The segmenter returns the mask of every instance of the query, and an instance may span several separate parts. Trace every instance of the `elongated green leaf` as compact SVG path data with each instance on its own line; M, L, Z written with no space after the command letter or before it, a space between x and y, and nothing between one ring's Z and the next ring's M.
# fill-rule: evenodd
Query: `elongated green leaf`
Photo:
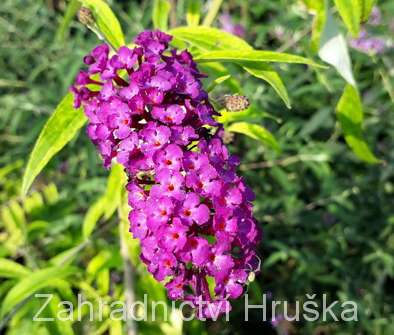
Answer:
M362 103L358 92L356 88L349 84L347 84L343 94L338 103L336 110L338 119L343 130L346 142L356 155L361 159L369 163L378 163L379 161L371 151L363 137L362 127L363 117Z
M323 31L325 25L326 19L326 15L327 5L326 7L327 0L303 0L308 9L314 16L312 27L311 47L314 52L318 52L320 41L320 37Z
M168 19L171 6L168 0L154 0L152 12L152 17L153 25L155 29L159 29L165 32L168 28Z
M233 49L239 50L253 50L253 48L245 41L233 35L214 28L198 27L188 28L190 27L182 27L171 30L171 32L178 38L193 45L198 48L207 51ZM239 62L240 65L246 64L243 68L252 75L268 82L284 101L287 107L290 107L290 101L285 87L277 72L270 68L267 64L263 64L255 62Z
M219 85L227 80L231 78L231 75L226 75L219 77L212 81L208 87L207 90L207 92L211 92L217 85Z
M19 281L8 293L4 299L3 302L0 315L2 317L13 309L17 305L25 299L39 290L46 287L51 287L56 285L56 280L67 277L76 272L76 269L71 267L52 267L40 270L31 274L27 277Z
M113 12L106 2L102 0L80 0L81 3L92 11L94 17L98 28L103 35L110 44L117 49L121 46L125 45L124 35L122 29L118 20Z
M83 234L84 239L87 239L92 233L96 225L100 218L104 216L105 219L109 219L113 214L119 205L121 201L121 197L126 178L122 166L119 164L114 164L111 169L107 184L107 188L105 194L99 198L97 200L89 209L85 217L82 228Z
M200 26L194 27L180 27L173 29L169 31L173 36L198 48L204 50L224 50L228 49L235 50L254 50L247 42L240 38L231 34L215 28L206 27Z
M238 122L232 124L226 128L227 131L239 133L246 135L254 139L258 140L272 148L276 151L280 153L280 147L274 136L266 129L260 125L243 122Z
M58 42L63 42L65 39L71 23L75 15L80 7L80 3L79 0L70 0L67 5L67 8L63 18L60 25L56 32L55 39Z
M326 23L323 32L321 36L320 44L320 48L318 54L321 59L334 67L343 78L350 84L355 85L355 80L353 75L351 62L348 50L347 43L344 37L340 32L332 16L328 12L327 14Z
M363 23L364 22L368 21L368 19L372 11L374 5L376 4L377 0L360 0L362 3L362 15L361 19Z
M272 69L272 67L267 64L261 63L249 63L249 65L243 67L247 72L256 77L264 80L270 84L282 99L288 108L291 108L290 99L287 92L286 88L281 78L277 72Z
M108 179L106 192L105 195L106 201L104 215L105 213L105 219L109 219L113 214L118 207L121 201L121 197L123 188L126 181L126 177L123 166L119 164L114 164L111 169L111 172Z
M105 204L106 200L104 196L102 196L93 203L88 210L84 219L82 227L83 238L85 239L89 237L92 233L97 223L102 216L105 210Z
M319 67L323 67L312 60L307 58L295 55L290 54L271 51L255 50L242 51L236 50L220 50L218 51L213 51L204 53L195 57L195 60L199 62L210 62L214 61L223 62L232 62L236 63L243 62L268 62L291 63L306 64ZM242 63L246 66L247 66L247 63Z
M9 259L1 258L0 261L0 278L21 278L30 274L30 270L24 266L20 264L10 260Z
M355 38L358 36L360 29L360 21L362 17L362 0L334 0L336 8L337 8L339 13L347 28Z
M209 9L207 14L203 21L203 26L210 26L213 22L216 16L219 11L221 5L223 1L224 0L211 0L209 4Z
M46 165L53 156L57 153L76 135L78 131L86 122L86 118L83 113L82 110L73 108L73 97L71 93L68 93L59 104L43 128L36 142L30 157L23 177L22 188L22 194L26 194L29 188L36 177Z
M196 26L199 24L200 18L201 4L200 0L187 0L187 4L186 21L189 27L190 26Z

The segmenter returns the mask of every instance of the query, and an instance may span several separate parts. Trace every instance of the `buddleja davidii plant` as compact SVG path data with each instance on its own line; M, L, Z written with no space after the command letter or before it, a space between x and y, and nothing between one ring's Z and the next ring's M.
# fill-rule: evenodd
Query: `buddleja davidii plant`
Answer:
M126 45L120 24L107 4L100 0L80 0L84 8L79 18L107 43L97 47L84 60L89 67L88 72L81 72L73 89L74 97L70 92L65 96L44 127L33 149L24 176L22 192L26 193L36 177L52 157L68 143L89 118L88 134L101 152L106 168L112 166L107 192L89 209L83 227L83 239L89 239L99 218L110 218L117 208L123 208L123 190L126 178L122 170L127 172L129 203L133 209L130 215L133 233L143 241L143 260L158 281L170 275L172 279L167 285L171 299L186 298L183 288L187 286L194 287L194 299L202 297L215 305L224 302L219 308L223 312L230 308L228 298L239 298L248 279L247 274L258 270L258 258L254 250L259 240L259 232L251 213L252 193L235 171L238 161L228 153L221 139L223 128L217 120L223 121L228 131L243 133L279 150L279 146L272 134L259 125L246 122L231 123L223 110L220 116L210 103L207 92L202 88L200 80L204 75L200 73L195 62L210 64L220 70L222 76L211 79L210 90L231 79L225 64L230 63L271 85L289 108L291 103L286 89L278 73L268 64L278 62L317 65L310 59L294 55L255 49L242 39L209 26L218 10L220 2L216 1L203 22L204 26L198 26L198 14L194 5L188 13L189 27L180 27L162 32L143 32L135 40L136 45ZM155 28L167 29L169 6L167 1L154 1L153 20ZM96 108L105 114L108 99L117 102L116 115L104 121L95 113ZM150 77L142 68L167 67L167 77ZM131 153L142 140L147 146L138 150L143 159L130 159ZM179 242L169 241L152 257L152 250L156 250L160 240L170 237ZM156 83L139 95L140 87L148 79ZM176 79L178 73L188 80L174 85L166 85ZM239 258L233 256L232 244L236 245L243 256ZM177 242L191 248L192 252L179 251ZM172 223L163 234L163 226L171 217ZM213 317L206 308L199 317ZM217 241L219 231L223 231L222 244ZM156 218L147 226L147 216ZM232 220L240 220L238 225L231 226ZM130 116L130 103L133 111L141 111ZM175 87L186 87L180 94ZM121 165L111 163L114 156ZM80 108L81 104L85 107L86 116ZM179 48L171 50L169 43ZM197 166L205 173L197 173ZM111 133L113 123L117 129ZM192 52L182 51L186 47ZM176 211L180 217L173 217ZM121 101L127 99L128 105Z
M375 164L381 162L374 154L365 139L362 126L364 117L363 108L359 90L353 73L352 64L348 49L348 43L337 22L337 18L332 14L335 10L352 36L358 38L362 24L366 22L376 1L374 0L333 0L334 6L330 6L331 2L326 0L303 0L303 3L314 17L312 25L311 50L319 56L324 61L332 66L346 82L343 92L336 106L336 113L337 119L341 127L347 144L358 158L363 161L368 163ZM331 89L324 79L323 83L330 91Z

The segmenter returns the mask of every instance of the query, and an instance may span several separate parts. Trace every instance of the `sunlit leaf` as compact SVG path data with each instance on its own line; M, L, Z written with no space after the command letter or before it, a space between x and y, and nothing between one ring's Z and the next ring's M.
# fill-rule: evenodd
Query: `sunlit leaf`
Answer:
M256 77L264 80L270 84L285 103L288 108L291 108L290 99L287 92L286 88L281 78L278 73L274 70L268 64L260 63L251 63L251 61L248 65L243 67L247 72Z
M121 199L122 190L124 186L125 182L125 174L121 165L119 164L114 164L111 169L110 175L109 175L107 183L107 187L104 195L97 199L95 203L90 207L85 217L82 228L83 234L84 239L88 238L92 233L96 225L100 218L104 216L106 220L110 218L113 214L120 203Z
M374 5L376 4L377 0L360 0L362 3L362 14L361 18L362 22L364 22L368 21L368 19L372 11Z
M303 57L295 55L290 54L271 51L255 50L240 51L238 50L220 50L218 51L213 51L204 53L195 57L195 60L199 62L210 62L214 61L223 62L231 62L235 63L244 62L268 62L289 63L293 63L304 64L321 67L321 65L317 64L313 60Z
M311 47L314 52L318 52L320 42L320 38L324 28L326 20L326 0L303 0L308 9L314 16L312 27Z
M0 278L21 278L29 275L30 274L30 270L24 266L20 264L8 259L0 258Z
M360 159L369 163L378 163L379 161L371 151L363 136L362 126L363 118L363 113L361 100L357 89L347 83L343 94L340 99L336 108L337 116L343 130L346 142L353 151Z
M200 19L201 1L199 0L187 0L187 4L186 21L189 27L190 26L197 26L199 23Z
M62 100L48 120L42 130L31 153L23 178L22 187L22 193L25 195L36 177L46 165L53 156L57 153L76 135L78 131L86 122L86 118L81 109L73 109L73 97L71 93L68 93Z
M211 0L209 3L208 13L206 15L203 21L202 25L205 26L210 26L213 22L218 13L223 0Z
M362 15L362 0L334 0L335 5L339 13L347 28L355 38L358 36L360 29L360 22Z
M227 80L231 78L231 75L226 75L219 77L212 81L208 87L207 90L207 92L211 92L217 85L219 85Z
M240 38L236 36L221 30L214 28L199 26L194 27L180 27L169 30L170 34L181 40L191 44L192 45L205 50L224 50L228 49L241 50L251 50L253 49L247 42Z
M168 28L168 19L171 6L168 0L154 0L153 4L152 15L152 19L154 28L159 30L166 31Z
M280 153L280 147L274 136L266 129L260 125L243 122L238 122L232 124L226 128L227 131L232 132L240 133L248 136L256 140L258 140L272 148L276 151Z
M39 290L48 287L52 287L56 285L56 280L69 276L75 273L77 269L70 267L51 267L45 269L39 270L31 274L18 282L8 293L4 299L2 304L0 316L2 317L13 309L17 305L25 299Z
M108 42L117 49L121 46L125 45L124 35L122 29L118 20L107 3L103 0L80 0L81 3L92 11L94 17L98 28Z

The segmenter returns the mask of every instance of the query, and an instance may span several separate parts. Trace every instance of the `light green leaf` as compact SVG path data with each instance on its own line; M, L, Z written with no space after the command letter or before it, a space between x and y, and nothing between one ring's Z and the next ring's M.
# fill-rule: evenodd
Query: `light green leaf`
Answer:
M275 151L280 152L280 147L274 136L266 129L260 125L243 122L238 122L232 124L226 128L227 131L232 132L240 133L248 136L254 139L258 140L274 149Z
M168 18L171 7L171 6L168 0L154 0L152 12L152 17L153 25L155 29L159 29L165 32L168 28Z
M220 77L219 77L212 81L208 87L207 90L207 92L211 92L217 85L219 85L224 82L230 78L231 78L231 75L225 75Z
M65 39L71 23L75 15L79 9L80 8L80 4L79 0L70 0L67 5L67 7L63 18L56 32L55 39L57 42L61 42L62 43Z
M187 0L187 4L186 21L189 27L190 26L196 26L199 24L200 18L201 4L200 0Z
M21 278L26 276L30 274L30 270L24 266L11 260L3 258L0 258L0 278Z
M80 0L81 4L88 8L92 11L94 17L98 28L105 38L113 47L117 49L121 46L125 45L124 35L122 29L118 20L107 3L102 0Z
M119 205L121 201L121 197L123 188L126 180L126 177L122 167L120 164L114 164L111 169L111 172L108 178L107 187L105 194L99 198L97 200L89 209L85 217L82 228L84 240L85 239L89 238L93 231L96 225L100 218L104 216L106 220L112 216L116 209Z
M340 32L332 16L327 13L327 18L325 27L321 37L320 48L318 53L320 58L324 61L333 66L344 79L350 84L355 86L355 80L353 76L351 61L349 55L347 43L344 37Z
M347 83L343 94L340 99L336 108L337 116L343 130L346 142L356 155L362 160L369 163L378 163L379 161L371 151L363 137L362 127L363 117L362 103L357 89Z
M243 67L247 72L256 77L264 80L270 84L281 98L289 109L291 108L290 99L287 92L286 88L281 78L277 72L272 69L272 67L267 64L261 63L249 63L249 65Z
M38 138L32 151L23 177L22 186L22 194L26 194L31 185L36 177L46 165L53 156L57 153L76 135L78 131L86 122L86 118L81 109L73 109L73 97L71 93L68 93L59 104L44 126Z
M199 26L195 27L179 27L171 30L168 32L178 39L188 43L200 49L205 50L225 50L229 49L234 50L254 50L247 42L240 38L236 36L218 29L214 28Z
M113 214L119 205L121 200L122 191L126 181L126 177L123 166L119 164L113 164L110 174L108 178L107 187L105 194L106 202L104 214L105 214L105 219L109 219Z
M1 310L0 317L2 317L13 309L17 305L25 299L39 290L48 287L56 286L56 280L67 277L76 272L76 269L71 267L51 267L45 269L39 270L31 274L27 277L19 281L8 293L4 299Z
M376 4L377 0L360 0L362 3L362 15L361 19L363 23L364 22L368 21L368 19L372 11L374 5Z
M223 0L211 0L209 4L209 7L208 12L206 16L203 21L202 25L205 26L210 26L213 22L218 13Z
M105 206L106 198L102 196L98 199L96 201L92 206L90 206L85 216L82 227L82 234L84 239L87 239L92 233L97 223L102 216L105 210Z
M303 0L308 9L314 16L312 27L311 46L313 51L316 52L318 51L320 42L320 38L324 28L326 20L326 12L327 8L326 4L327 0Z
M307 64L314 66L323 67L312 60L307 58L295 55L290 54L271 51L255 50L240 51L238 50L220 50L218 51L213 51L204 53L195 57L195 60L199 62L210 62L214 61L223 62L231 62L235 63L244 62L268 62L291 63ZM242 63L246 66L247 66L247 63Z
M334 0L335 5L339 13L347 28L355 38L359 35L360 27L360 21L362 17L362 0Z

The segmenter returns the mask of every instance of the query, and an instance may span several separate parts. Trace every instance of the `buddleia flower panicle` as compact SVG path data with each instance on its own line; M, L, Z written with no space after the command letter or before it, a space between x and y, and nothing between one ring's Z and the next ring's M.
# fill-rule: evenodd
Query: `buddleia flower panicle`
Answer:
M261 238L261 233L252 214L253 193L236 171L240 160L229 153L222 140L223 128L213 119L218 114L209 101L207 92L202 87L201 78L205 77L198 69L190 53L186 50L180 51L169 47L172 36L159 31L144 31L135 38L136 48L122 47L111 57L108 44L97 45L83 60L88 69L79 73L71 89L74 95L74 107L82 106L89 121L87 129L88 135L99 151L105 167L109 168L114 160L123 165L128 175L127 189L128 193L130 232L141 241L141 258L150 273L159 281L165 280L169 298L175 300L186 300L197 306L202 301L207 302L196 312L199 318L209 317L232 309L229 300L237 298L243 294L250 272L258 271L259 259L255 250ZM212 278L215 288L211 292L208 283Z

